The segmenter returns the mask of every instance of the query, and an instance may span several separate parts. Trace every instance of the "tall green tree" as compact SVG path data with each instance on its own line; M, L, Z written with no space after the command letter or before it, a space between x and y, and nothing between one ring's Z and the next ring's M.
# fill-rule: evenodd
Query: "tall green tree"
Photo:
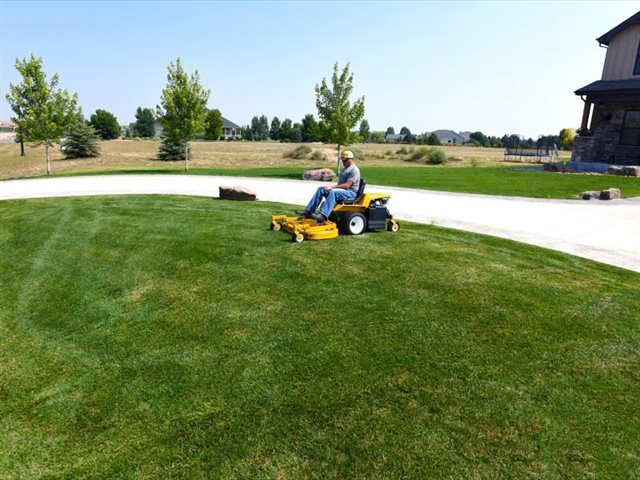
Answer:
M64 158L83 158L96 157L100 155L101 150L98 142L99 138L97 134L92 126L83 122L79 121L69 129L64 140L63 151Z
M369 141L370 131L370 127L368 122L365 118L360 122L359 131L362 143L366 143Z
M390 126L386 129L385 135L395 135L395 131L394 127Z
M102 109L97 109L95 113L91 115L89 122L99 136L104 140L111 140L119 137L120 133L120 127L116 117L111 113Z
M223 128L224 122L220 110L216 109L212 109L206 113L205 122L205 137L210 140L218 140L222 136L223 132Z
M353 75L349 72L349 62L340 73L337 61L334 66L331 82L331 88L324 77L321 83L315 87L316 97L316 105L319 117L325 122L326 134L330 141L337 144L337 168L338 174L340 169L340 147L348 145L353 141L353 134L352 130L365 115L364 96L359 98L351 105L349 98L353 90Z
M280 140L280 133L281 123L278 117L277 116L272 119L269 133L269 137L273 140L275 141Z
M133 125L133 135L137 137L149 138L154 137L156 132L155 125L156 119L153 110L149 108L138 107L135 115L136 121Z
M158 107L158 112L165 136L175 143L181 142L184 146L185 171L188 171L189 149L189 143L197 133L204 132L205 120L205 108L211 92L200 85L199 74L197 70L190 77L183 68L179 57L174 65L173 61L168 65L167 84L161 94L161 107Z
M301 128L301 142L311 142L320 141L320 134L319 127L318 123L315 118L312 114L308 114L302 119Z
M280 137L281 136L280 140L285 142L289 142L292 141L293 133L293 125L292 120L287 118L282 122L280 131L281 133Z
M269 136L269 123L267 118L265 115L261 115L258 122L259 136L260 140L267 140Z
M48 176L51 172L51 167L49 153L49 146L59 142L61 137L70 127L81 119L81 110L77 104L78 100L77 94L70 95L68 91L58 88L59 78L55 73L49 82L42 68L42 58L36 58L32 53L29 59L16 59L15 67L22 77L22 82L16 85L10 84L10 92L5 96L16 116L11 118L17 125L20 135L25 141L40 142L45 145L45 158Z

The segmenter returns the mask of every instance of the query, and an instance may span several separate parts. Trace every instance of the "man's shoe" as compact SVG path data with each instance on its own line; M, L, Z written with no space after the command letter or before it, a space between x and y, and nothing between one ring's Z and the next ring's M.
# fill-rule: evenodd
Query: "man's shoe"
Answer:
M306 210L299 211L295 211L295 214L300 217L306 218L310 218L311 214L312 213Z
M327 219L323 214L319 214L313 213L311 214L311 218L321 224L322 224L326 223Z

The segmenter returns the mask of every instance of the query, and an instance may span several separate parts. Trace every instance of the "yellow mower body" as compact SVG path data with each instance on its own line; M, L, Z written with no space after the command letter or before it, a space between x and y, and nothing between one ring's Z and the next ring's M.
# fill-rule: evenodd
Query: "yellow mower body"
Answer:
M292 235L292 241L299 243L305 239L314 240L323 240L337 237L340 233L358 235L366 231L377 230L385 228L389 231L396 233L399 229L399 225L389 212L386 205L391 195L383 193L363 193L365 181L361 179L362 185L357 199L351 203L340 203L335 206L328 220L324 224L312 219L298 216L276 215L271 217L270 229L278 231L283 228Z

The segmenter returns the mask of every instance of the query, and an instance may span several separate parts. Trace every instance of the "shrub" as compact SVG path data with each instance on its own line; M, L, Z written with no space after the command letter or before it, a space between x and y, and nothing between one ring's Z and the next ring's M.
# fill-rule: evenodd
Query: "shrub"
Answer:
M161 144L157 156L158 160L164 161L185 160L185 142L180 140L175 140L168 137L162 137ZM189 144L188 147L189 152L191 151L191 147Z
M447 157L444 151L437 149L431 149L428 154L428 156L427 163L432 164L442 164L446 163L447 159Z
M309 154L310 154L312 150L310 146L304 145L300 145L295 150L283 153L283 158L301 159L305 158Z
M431 149L424 147L420 147L422 148L419 148L411 155L410 160L415 161L417 161L423 158L428 156Z
M408 153L408 151L406 147L403 147L396 151L396 154L399 154L404 155Z
M317 150L315 151L314 151L310 158L312 160L316 161L320 161L325 159L325 157L323 153Z

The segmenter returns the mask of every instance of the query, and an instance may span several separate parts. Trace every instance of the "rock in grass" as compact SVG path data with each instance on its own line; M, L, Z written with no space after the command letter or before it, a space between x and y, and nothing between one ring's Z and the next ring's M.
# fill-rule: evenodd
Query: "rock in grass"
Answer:
M317 168L315 169L311 169L304 172L302 178L303 180L326 181L332 181L335 177L335 173L331 169L325 168Z
M609 166L607 174L614 175L629 176L640 177L640 166Z
M619 189L615 188L608 188L610 189L599 191L589 191L583 192L577 196L584 200L590 200L594 199L605 200L610 200L617 199L621 198L621 194Z
M256 192L253 191L244 187L232 186L219 186L219 193L220 199L230 200L251 201L255 201L257 196Z

